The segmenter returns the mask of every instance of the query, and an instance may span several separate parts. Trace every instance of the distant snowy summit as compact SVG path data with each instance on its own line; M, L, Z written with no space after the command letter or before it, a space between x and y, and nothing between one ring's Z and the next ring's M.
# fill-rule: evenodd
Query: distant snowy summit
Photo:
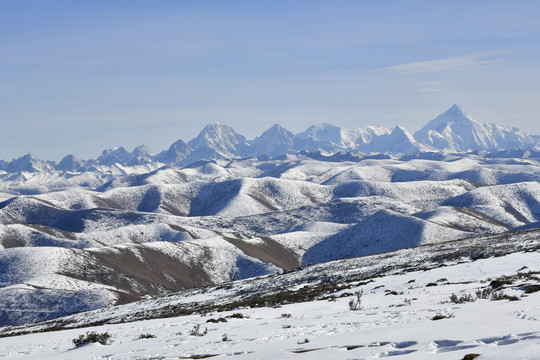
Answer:
M494 124L482 124L476 121L460 107L454 104L451 108L431 121L420 130L414 134L415 140L433 150L447 150L457 152L461 152L475 150L491 150L524 149L538 146L539 136L531 136L516 128L510 128L501 126Z
M197 137L187 142L180 139L175 142L167 149L154 156L144 144L129 152L122 147L106 150L95 160L80 160L72 155L68 155L58 163L50 161L43 161L30 154L10 162L0 161L0 169L9 173L59 171L92 171L101 166L130 166L150 164L171 164L184 166L203 160L228 159L267 156L272 157L303 152L321 152L329 155L346 152L370 154L410 154L429 151L464 152L473 151L540 150L540 136L527 134L516 128L505 127L494 124L483 124L476 121L458 105L453 105L413 135L400 125L392 129L379 126L369 126L351 129L345 129L330 124L312 125L305 131L295 135L280 125L276 124L251 141L239 134L231 127L217 122L206 126Z

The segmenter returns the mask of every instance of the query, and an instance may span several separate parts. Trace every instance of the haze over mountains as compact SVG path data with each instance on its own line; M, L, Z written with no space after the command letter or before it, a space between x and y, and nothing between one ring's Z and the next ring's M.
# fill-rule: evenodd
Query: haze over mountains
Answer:
M106 151L95 161L83 161L69 155L58 164L42 161L31 155L4 164L0 185L0 301L5 305L0 310L0 325L42 320L77 312L120 304L190 288L224 283L232 280L287 271L301 266L490 234L540 228L540 153L537 148L538 139L515 130L476 123L455 105L413 136L399 126L392 130L379 127L346 130L328 125L310 127L306 132L295 135L276 125L250 142L229 127L216 124L207 126L198 137L186 143L180 140L155 156L143 145L130 153L122 148ZM388 153L365 154L368 146ZM505 141L512 148L504 151ZM440 145L445 151L433 150Z
M328 124L310 126L307 130L295 135L280 125L274 125L253 140L248 140L229 126L215 123L206 126L197 137L187 142L180 139L167 148L154 156L145 145L138 146L131 153L122 147L106 150L95 160L81 160L72 155L68 155L59 162L42 161L30 154L8 162L0 160L0 169L10 173L44 171L92 171L97 166L104 165L108 166L116 164L128 166L158 163L184 166L202 160L229 159L267 155L273 157L285 154L293 154L303 151L315 152L320 151L327 154L339 152L354 152L368 154L376 153L385 154L407 154L425 151L446 151L450 152L485 151L516 149L529 149L538 150L540 143L540 135L529 135L518 129L505 127L494 124L483 124L475 120L457 105L453 106L431 121L413 135L399 125L392 129L379 126L369 126L352 129L344 129Z

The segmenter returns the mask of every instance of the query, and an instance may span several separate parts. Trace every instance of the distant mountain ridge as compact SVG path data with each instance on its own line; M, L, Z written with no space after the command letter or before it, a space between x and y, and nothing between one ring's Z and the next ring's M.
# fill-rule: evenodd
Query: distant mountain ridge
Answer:
M420 130L414 134L414 138L419 142L434 150L448 150L458 152L475 150L514 149L522 149L538 145L538 137L529 136L522 131L516 128L503 127L495 124L482 124L476 121L460 107L454 104L451 108L431 121Z
M540 146L540 136L527 134L519 129L500 126L495 124L483 124L476 121L458 105L454 105L432 120L413 135L400 125L391 129L379 126L369 126L352 129L345 129L330 124L312 125L305 131L295 135L280 125L276 124L252 140L248 140L229 126L216 123L205 126L198 136L187 143L180 139L175 142L167 149L154 156L145 145L138 146L130 153L122 146L104 151L96 160L80 160L72 155L67 155L58 163L51 161L42 161L30 153L10 162L0 160L0 169L9 173L56 171L71 172L93 171L98 166L131 166L157 163L184 166L204 160L231 159L266 156L275 157L287 154L296 154L304 151L319 152L329 155L346 152L370 154L408 154L431 151L462 152L475 151L538 150Z

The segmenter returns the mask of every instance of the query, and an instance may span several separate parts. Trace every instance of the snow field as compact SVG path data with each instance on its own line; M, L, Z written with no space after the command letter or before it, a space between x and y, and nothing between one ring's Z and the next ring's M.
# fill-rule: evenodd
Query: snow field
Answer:
M376 278L371 282L335 293L335 301L323 300L285 305L278 308L257 308L153 320L26 335L0 339L3 359L71 359L75 358L102 359L174 359L213 355L217 358L232 359L363 359L386 357L401 359L458 359L469 353L477 353L488 359L534 359L540 349L540 292L531 293L515 301L482 299L461 304L452 303L448 300L452 293L467 294L489 285L489 281L503 275L512 275L521 271L540 272L540 253L521 253L453 265L420 272L413 272ZM88 331L107 332L113 337L110 345L89 344L74 348L71 340ZM352 293L363 290L362 309L351 312L348 304ZM201 332L208 330L205 336L189 335L198 324ZM502 290L506 293L524 294L517 287ZM227 322L207 323L208 319L226 318ZM153 334L155 338L137 339L141 334ZM439 320L432 320L436 315L448 316ZM244 318L234 318L229 316L241 313ZM136 308L137 304L125 305Z

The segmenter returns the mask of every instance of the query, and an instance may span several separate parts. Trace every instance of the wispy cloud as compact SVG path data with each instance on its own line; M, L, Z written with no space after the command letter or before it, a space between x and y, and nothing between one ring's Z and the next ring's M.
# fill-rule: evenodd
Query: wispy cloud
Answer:
M444 82L434 81L427 81L425 82L419 82L413 85L415 86L414 90L412 90L412 93L428 94L435 93L447 92L451 90Z
M418 86L423 87L435 86L439 86L444 85L444 83L439 81L427 81L423 82L419 82L414 85Z
M387 70L403 73L418 73L435 72L456 71L476 68L491 64L505 61L504 59L494 58L494 57L503 53L499 52L490 52L492 53L476 54L433 60L414 62L397 65L383 68Z
M435 93L446 92L451 90L450 88L442 87L421 87L416 89L412 92L417 93Z
M437 81L426 81L424 82L418 82L412 85L412 89L411 89L410 93L417 94L430 94L446 92L453 90L446 83Z

